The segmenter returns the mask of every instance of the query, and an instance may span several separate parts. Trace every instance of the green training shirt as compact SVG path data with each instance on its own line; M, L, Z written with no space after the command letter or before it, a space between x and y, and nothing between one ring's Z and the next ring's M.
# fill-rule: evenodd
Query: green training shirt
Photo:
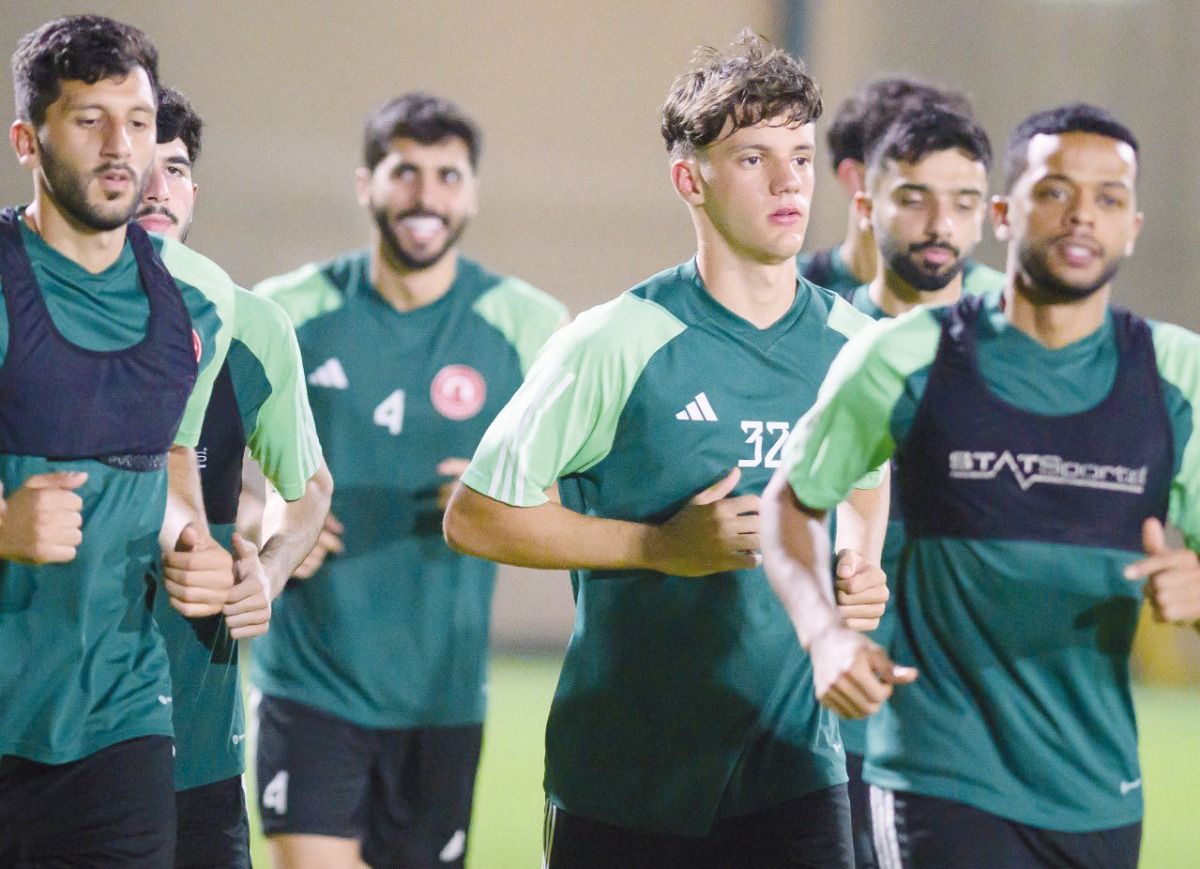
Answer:
M165 511L167 472L126 472L95 461L52 461L41 457L0 455L0 480L9 494L33 475L55 471L86 470L89 479L77 492L83 499L83 541L73 562L33 567L0 560L0 698L0 755L13 754L51 765L73 761L121 741L144 735L171 735L171 686L165 649L147 603L147 582L160 558L158 535ZM131 346L144 336L150 308L129 242L111 267L95 275L50 247L22 223L23 240L54 325L68 341L90 350L109 351ZM172 241L152 235L155 248L180 289L200 345L200 373L176 443L194 446L213 380L225 357L233 315L233 286L227 275L210 261ZM8 345L8 316L0 303L0 365ZM64 424L86 425L88 420L64 420Z
M1064 831L1090 831L1137 823L1143 809L1134 712L1129 688L1128 655L1136 623L1141 584L1124 580L1121 570L1139 556L1126 550L1014 540L937 538L909 539L892 590L898 624L891 651L898 661L921 668L917 682L901 687L869 725L865 778L875 785L963 802L1024 824ZM946 309L921 309L877 325L851 344L835 363L816 407L802 420L784 453L791 483L800 501L819 509L836 504L860 470L886 459L905 439L923 395ZM1059 350L1049 350L1007 323L999 309L999 296L989 296L980 315L978 365L992 394L1021 410L1048 416L1078 413L1097 405L1110 391L1117 372L1117 351L1111 318L1092 335ZM1156 357L1175 443L1175 473L1169 513L1193 549L1200 548L1200 439L1193 438L1193 410L1200 395L1200 337L1172 325L1151 324Z
M298 343L286 312L268 299L237 288L233 334L226 362L233 388L236 407L218 406L215 392L209 413L237 413L252 457L263 468L265 476L287 501L299 499L323 461L308 401ZM165 640L171 667L175 745L175 790L185 790L240 775L244 768L245 725L240 692L237 646L220 614L203 619L186 619L170 606L168 595L160 591L155 600L154 615ZM202 486L209 487L222 457L212 453L202 434L198 449ZM210 527L214 538L231 553L235 525L214 523Z
M546 787L550 801L569 812L619 826L696 836L708 833L715 819L744 815L847 780L835 720L813 700L810 663L760 567L697 578L681 578L647 570L573 571L577 616L547 726ZM664 272L583 315L549 342L522 388L485 436L462 482L486 496L520 508L544 504L547 488L557 482L564 506L586 515L659 524L677 512L690 498L738 467L743 474L734 495L761 493L776 466L793 421L811 405L828 366L846 339L871 322L834 294L800 279L793 305L776 324L761 330L718 303L705 289L694 260Z
M403 313L384 301L370 283L368 253L356 252L270 280L256 288L280 303L295 321L317 430L336 484L331 511L344 525L345 552L329 558L313 578L291 582L276 603L269 633L255 642L251 677L264 693L313 706L364 727L387 728L465 725L484 720L488 634L495 565L451 551L442 537L438 465L448 458L469 458L490 421L514 393L535 353L566 317L563 305L518 279L497 275L460 256L454 282L443 298Z

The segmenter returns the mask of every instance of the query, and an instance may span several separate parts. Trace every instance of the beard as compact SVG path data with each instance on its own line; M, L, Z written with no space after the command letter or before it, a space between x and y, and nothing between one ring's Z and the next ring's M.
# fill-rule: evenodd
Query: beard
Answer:
M146 172L140 176L126 163L107 162L91 172L80 171L59 158L45 143L40 143L41 165L44 177L42 181L43 189L63 211L77 222L93 230L105 232L117 229L130 221L140 201L149 176ZM88 199L88 183L95 178L115 170L125 171L133 178L132 195L127 203L123 203L117 198L105 200L103 204L96 204Z
M948 244L938 243L927 243L905 246L892 236L884 235L879 240L879 248L889 269L915 290L919 292L934 292L942 290L961 272L965 265L966 259L958 249ZM932 248L948 250L955 257L952 261L938 268L930 269L919 263L917 256L920 252Z
M1070 302L1082 300L1092 295L1109 283L1119 270L1121 257L1114 257L1105 261L1100 275L1094 280L1084 283L1069 282L1054 274L1049 265L1048 245L1035 246L1022 242L1018 248L1018 258L1020 270L1028 279L1030 286L1038 296L1050 302Z
M467 225L466 218L453 225L442 215L422 209L413 209L391 217L384 207L373 206L372 211L375 222L380 232L388 258L410 271L420 271L431 267L438 263L458 242ZM422 255L416 254L406 249L393 229L393 223L411 217L431 217L440 220L448 227L449 231L445 241L441 247L435 251Z

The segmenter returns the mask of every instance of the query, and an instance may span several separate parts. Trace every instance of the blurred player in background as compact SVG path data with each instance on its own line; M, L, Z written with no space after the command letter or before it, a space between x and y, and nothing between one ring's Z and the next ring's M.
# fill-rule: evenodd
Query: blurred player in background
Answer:
M822 111L819 90L799 62L748 33L731 54L704 49L666 98L662 126L674 189L689 207L699 254L583 315L550 341L521 390L488 431L446 514L446 534L456 548L496 560L535 567L572 568L578 613L547 727L545 865L552 869L703 869L707 867L849 867L852 863L845 768L835 719L808 695L812 671L759 566L758 495L775 467L792 418L813 403L820 380L839 348L871 320L834 294L797 278L795 259L805 233L813 189L814 123ZM850 493L842 517L838 575L847 617L868 630L876 625L887 592L876 564L885 526L886 485ZM546 494L557 482L563 503Z
M838 358L816 406L801 422L764 500L764 553L769 573L811 654L821 702L852 718L877 711L892 687L876 675L893 669L888 653L844 625L829 599L823 516L861 472L893 454L907 540L895 586L897 628L891 656L919 667L921 678L897 691L870 722L865 777L870 783L876 849L881 866L938 869L1008 867L1132 869L1138 862L1144 801L1127 662L1143 593L1160 620L1195 624L1200 610L1200 439L1194 435L1194 409L1200 399L1200 337L1179 327L1146 321L1109 305L1113 279L1143 225L1136 201L1137 142L1127 128L1100 108L1072 105L1032 115L1008 141L1006 192L992 204L998 235L1009 244L1004 296L966 297L953 307L915 310L871 331ZM1170 550L1162 535L1168 513L1191 549Z
M313 546L328 511L332 481L322 458L308 404L299 351L288 316L273 302L238 288L230 350L215 383L198 444L204 504L214 539L236 554L236 583L221 613L188 621L171 608L164 593L155 598L155 617L166 642L171 665L175 751L175 781L178 824L176 867L182 869L250 869L249 833L242 780L245 730L238 665L238 640L267 631L272 601ZM135 219L145 228L183 242L191 225L198 187L192 176L202 143L202 121L180 92L165 87L160 90L155 156ZM287 503L280 526L259 552L255 544L234 533L246 448Z
M933 105L901 116L876 143L866 159L865 190L856 197L860 220L876 245L875 279L848 294L852 305L875 319L894 317L921 305L936 306L956 303L962 295L964 265L980 240L987 201L987 174L993 154L985 131L969 117ZM867 869L877 866L874 853L868 790L861 773L866 746L866 721L849 719L840 722L846 752L857 867ZM894 487L881 566L894 585L904 541L904 525L897 491ZM886 649L894 629L895 609L889 606L872 638Z
M9 131L17 158L33 177L33 203L0 215L0 476L5 500L0 515L0 818L0 865L171 867L175 843L170 676L166 651L149 609L161 546L170 603L188 618L220 613L233 583L232 558L209 537L199 493L194 450L211 387L228 347L233 304L232 282L216 265L169 239L153 238L130 222L154 158L157 99L157 53L142 31L97 15L55 19L23 37L12 60L18 118Z
M896 119L906 112L936 106L972 118L973 110L966 96L956 91L900 77L871 80L840 105L826 134L834 173L850 198L845 239L839 246L800 256L800 273L814 283L845 295L876 276L876 248L869 225L861 221L855 202L856 197L866 190L867 158L874 146ZM969 259L964 266L964 287L968 293L979 294L1003 287L1003 273Z
M407 94L378 110L366 121L364 165L357 173L358 199L375 221L369 248L268 280L256 289L284 305L297 327L317 430L338 484L330 518L316 550L276 604L271 631L254 646L253 679L262 692L257 769L260 811L277 867L408 867L463 866L485 708L489 621L496 565L451 552L441 537L441 517L449 491L494 415L515 392L535 354L566 316L565 307L523 281L493 273L458 253L458 241L477 210L478 130L453 102L424 94Z

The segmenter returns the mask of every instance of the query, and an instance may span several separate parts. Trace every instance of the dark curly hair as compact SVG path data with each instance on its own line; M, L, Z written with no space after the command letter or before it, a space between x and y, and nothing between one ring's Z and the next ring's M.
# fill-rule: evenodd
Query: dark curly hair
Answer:
M894 122L868 153L866 162L869 169L876 169L886 160L915 163L932 153L958 148L987 169L991 166L992 150L987 134L976 121L940 106L931 106L924 109L907 112Z
M146 71L156 96L158 92L158 54L150 39L139 29L103 16L81 15L58 18L22 37L12 58L12 69L17 116L38 126L44 123L47 109L60 95L62 81L75 80L91 85L105 78L126 76L139 66Z
M364 131L364 166L371 171L386 157L392 142L400 138L411 139L423 145L432 145L453 137L461 139L467 147L471 168L476 170L481 150L481 134L475 123L454 103L444 98L417 92L400 96L374 112L367 118Z
M668 151L675 159L695 154L717 141L727 121L732 121L733 131L775 118L785 118L788 124L802 125L818 120L823 110L820 88L806 73L804 64L748 29L739 34L731 53L725 54L714 48L702 47L695 52L691 69L675 80L662 109L662 134Z
M201 150L203 122L184 95L174 88L164 86L160 89L157 119L157 143L164 144L181 138L187 150L189 160L194 164L198 159Z
M1018 125L1008 140L1006 155L1006 191L1010 192L1018 179L1028 167L1028 154L1030 141L1038 134L1056 135L1074 132L1092 133L1129 144L1137 157L1139 150L1138 143L1131 130L1103 108L1083 103L1074 103L1043 111L1031 115Z

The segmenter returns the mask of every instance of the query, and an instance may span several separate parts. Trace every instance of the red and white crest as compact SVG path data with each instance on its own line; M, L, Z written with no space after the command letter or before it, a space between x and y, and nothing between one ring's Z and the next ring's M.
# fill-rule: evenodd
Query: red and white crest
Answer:
M202 341L197 331L193 328L192 332L193 346L197 363L201 362L202 356Z
M431 398L434 408L443 416L449 419L458 421L468 419L476 415L482 408L485 402L487 391L486 382L481 374L469 366L458 364L452 364L441 369L433 379L431 387Z

